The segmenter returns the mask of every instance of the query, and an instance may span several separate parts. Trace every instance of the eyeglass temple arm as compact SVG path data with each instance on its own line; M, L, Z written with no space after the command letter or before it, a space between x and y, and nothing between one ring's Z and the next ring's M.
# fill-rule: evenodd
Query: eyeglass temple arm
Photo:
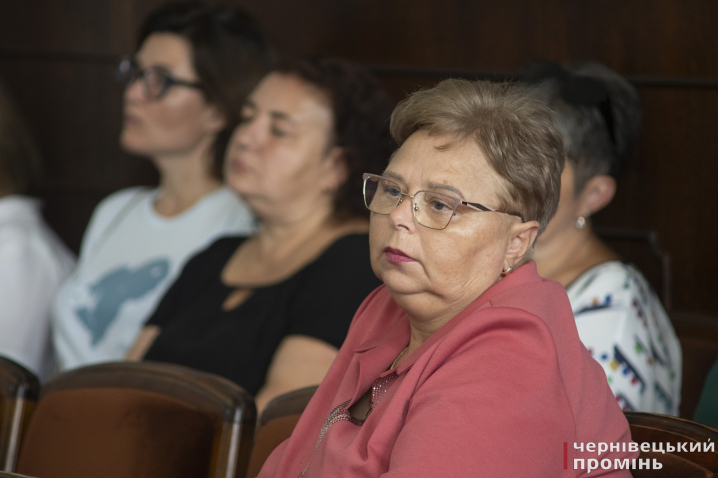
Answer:
M472 203L464 201L461 201L461 204L468 206L476 210L487 212L499 212L510 215L518 217L521 219L522 223L526 221L520 213L512 212L506 212L498 211L492 208L483 205L479 203Z

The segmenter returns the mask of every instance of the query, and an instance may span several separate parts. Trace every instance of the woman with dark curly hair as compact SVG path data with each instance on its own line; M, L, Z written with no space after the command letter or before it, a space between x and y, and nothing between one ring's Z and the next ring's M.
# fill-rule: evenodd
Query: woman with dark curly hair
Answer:
M243 111L243 121L232 136L225 162L226 183L239 194L261 223L260 232L251 238L233 237L221 239L192 259L159 305L128 358L172 362L215 373L231 379L255 395L260 410L273 397L290 390L321 382L344 340L354 312L365 297L380 284L370 268L367 211L361 200L362 172L382 172L393 150L387 124L393 105L383 88L363 69L341 60L316 59L288 64L268 74L249 97Z

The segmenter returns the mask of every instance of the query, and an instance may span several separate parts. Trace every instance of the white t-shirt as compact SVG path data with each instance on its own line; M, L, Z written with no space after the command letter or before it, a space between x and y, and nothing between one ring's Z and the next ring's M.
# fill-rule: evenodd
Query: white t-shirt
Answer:
M53 310L53 339L60 370L101 362L123 359L142 327L189 258L223 235L240 235L254 233L255 223L248 209L235 193L224 187L198 200L189 210L170 218L162 217L153 209L159 189L130 188L116 193L103 200L94 212L84 237L77 269L62 286L55 300Z
M53 298L61 282L68 276L75 264L74 256L42 220L39 200L16 195L0 198L0 354L21 364L36 374L43 382L52 373L54 365L50 336L50 310Z
M681 347L670 321L655 293L640 272L633 266L617 261L610 261L591 268L574 281L567 289L580 338L593 357L605 370L609 384L622 409L678 416L680 401L682 360Z

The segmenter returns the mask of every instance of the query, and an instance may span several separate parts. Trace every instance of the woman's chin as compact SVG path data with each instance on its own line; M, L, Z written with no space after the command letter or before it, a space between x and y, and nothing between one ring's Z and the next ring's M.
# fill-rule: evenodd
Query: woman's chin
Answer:
M421 288L416 279L408 275L404 272L388 270L390 271L385 270L381 272L380 277L392 294L398 294L403 295L414 294L420 292Z
M237 194L242 197L247 196L251 196L253 189L251 183L250 185L248 179L245 175L239 174L233 172L225 171L225 179L224 177L225 184Z
M127 131L128 130L123 130L122 135L121 133L119 143L122 150L133 155L144 156L148 156L149 152L147 146L144 141L137 137L137 135Z

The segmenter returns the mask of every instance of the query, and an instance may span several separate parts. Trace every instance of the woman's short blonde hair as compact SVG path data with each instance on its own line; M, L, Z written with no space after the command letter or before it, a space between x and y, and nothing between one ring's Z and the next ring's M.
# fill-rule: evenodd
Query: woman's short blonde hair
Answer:
M432 135L450 135L454 140L440 148L445 149L463 140L474 140L493 168L505 181L505 194L499 207L503 212L518 212L527 220L539 221L539 234L543 231L557 209L560 193L560 181L565 156L562 136L555 126L552 111L539 101L531 97L526 87L505 83L449 79L443 81L433 88L417 91L398 104L391 117L391 134L400 147L416 131L425 130Z

